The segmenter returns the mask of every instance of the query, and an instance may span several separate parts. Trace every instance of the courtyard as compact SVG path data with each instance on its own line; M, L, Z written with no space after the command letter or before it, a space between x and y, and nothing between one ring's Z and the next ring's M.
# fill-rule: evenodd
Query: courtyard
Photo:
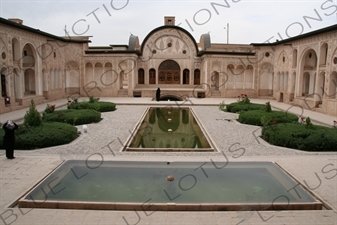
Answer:
M67 145L29 151L15 150L15 160L7 160L4 155L4 150L0 151L1 156L0 163L1 170L0 175L1 185L0 216L2 224L336 224L337 216L337 158L335 152L308 152L272 146L262 140L259 136L261 132L261 127L241 124L235 121L229 122L224 119L233 120L237 118L237 114L226 113L219 110L219 103L224 100L226 104L236 101L236 99L207 98L201 99L190 99L179 102L156 102L149 98L101 98L105 101L111 101L117 103L117 110L113 112L102 113L103 120L96 124L88 124L88 133L83 133L74 141ZM324 210L311 210L289 211L285 210L273 211L210 211L198 212L152 211L149 204L144 204L148 210L140 211L89 210L18 208L15 203L37 183L64 161L73 159L111 161L182 161L206 163L217 163L251 161L273 161L280 165L318 198L323 202ZM217 152L164 152L122 152L123 147L146 108L154 105L171 106L175 107L184 106L192 107L217 149ZM276 109L293 112L299 115L310 116L313 122L329 126L337 118L270 100L272 107ZM25 113L25 109L1 115L1 122L11 119L19 121ZM67 103L67 99L50 102L61 108ZM265 103L266 99L252 99L252 102ZM42 111L46 104L36 106L38 110ZM79 131L83 126L78 126Z

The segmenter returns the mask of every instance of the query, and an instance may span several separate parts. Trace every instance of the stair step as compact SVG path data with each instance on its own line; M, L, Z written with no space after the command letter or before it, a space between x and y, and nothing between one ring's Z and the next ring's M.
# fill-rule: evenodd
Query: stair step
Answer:
M121 89L119 90L118 91L118 96L121 97L128 97L128 90L126 89Z

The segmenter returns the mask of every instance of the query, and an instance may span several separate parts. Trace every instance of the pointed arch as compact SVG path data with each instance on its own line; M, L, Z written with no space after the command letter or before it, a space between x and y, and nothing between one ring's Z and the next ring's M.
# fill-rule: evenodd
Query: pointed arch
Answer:
M304 96L312 94L315 92L315 87L316 73L318 64L318 60L316 52L314 49L310 48L310 49L305 50L302 55L301 62L300 71L299 88L298 93L299 91L299 96Z
M24 70L31 68L31 69L35 69L36 56L36 52L35 48L32 44L28 43L26 43L23 48L22 51L22 57L20 57L19 62Z
M20 46L19 42L17 38L13 38L12 41L12 56L13 62L18 62L21 56L20 55Z

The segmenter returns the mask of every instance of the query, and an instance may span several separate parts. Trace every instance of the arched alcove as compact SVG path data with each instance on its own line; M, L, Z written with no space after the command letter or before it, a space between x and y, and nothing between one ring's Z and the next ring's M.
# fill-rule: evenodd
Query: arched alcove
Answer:
M300 83L299 88L300 88L299 92L301 96L304 96L309 95L315 93L315 82L316 78L317 62L317 56L316 52L312 49L307 49L303 54L301 59L300 76Z
M138 84L145 84L145 78L144 69L140 68L138 71Z
M184 69L183 72L183 84L189 84L190 76L190 71L188 69Z
M320 51L320 65L325 66L327 61L328 48L328 44L327 43L323 43L321 46Z
M273 95L274 85L274 68L272 64L268 63L263 63L260 70L259 81L259 95L262 96L271 96Z
M24 82L25 86L24 91L25 96L30 95L34 95L36 94L35 79L35 71L32 69L26 69L24 73Z
M156 70L152 68L149 70L149 84L156 84Z
M173 60L165 60L160 64L158 69L159 73L159 84L180 84L180 67L178 63Z
M79 92L80 84L80 76L79 63L74 61L70 61L66 63L66 72L65 77L66 75L65 83L66 93L69 94Z
M200 85L200 70L199 69L195 69L194 72L194 85Z

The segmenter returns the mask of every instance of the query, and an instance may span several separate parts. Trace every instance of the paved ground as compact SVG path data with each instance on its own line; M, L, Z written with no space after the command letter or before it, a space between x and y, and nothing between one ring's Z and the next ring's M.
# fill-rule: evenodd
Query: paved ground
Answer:
M188 105L192 107L216 146L219 152L209 153L141 153L120 152L123 145L148 105L159 104L148 98L102 98L102 101L112 101L117 103L117 111L102 114L103 119L100 123L88 125L88 133L83 134L71 144L67 145L30 151L15 151L16 160L7 160L4 155L4 151L0 150L0 224L220 224L337 224L337 153L326 153L306 152L271 146L258 138L260 131L259 127L244 125L234 122L227 122L221 119L233 119L237 115L218 111L218 105L222 100L229 104L237 99L191 99L185 102L160 102L161 105ZM202 162L251 161L274 161L278 163L290 173L309 190L321 200L329 210L315 211L249 211L227 212L156 212L73 210L47 209L23 209L11 206L34 185L63 161L68 159L83 159L147 161L198 161ZM309 116L313 121L329 126L337 118L303 109L303 116ZM20 120L26 112L26 109L0 115L0 123L10 119ZM271 101L273 108L288 111L302 115L302 109L296 108L283 103ZM67 103L66 99L49 103L62 107ZM46 104L36 106L40 112L45 109ZM252 102L265 103L264 99L253 99Z

